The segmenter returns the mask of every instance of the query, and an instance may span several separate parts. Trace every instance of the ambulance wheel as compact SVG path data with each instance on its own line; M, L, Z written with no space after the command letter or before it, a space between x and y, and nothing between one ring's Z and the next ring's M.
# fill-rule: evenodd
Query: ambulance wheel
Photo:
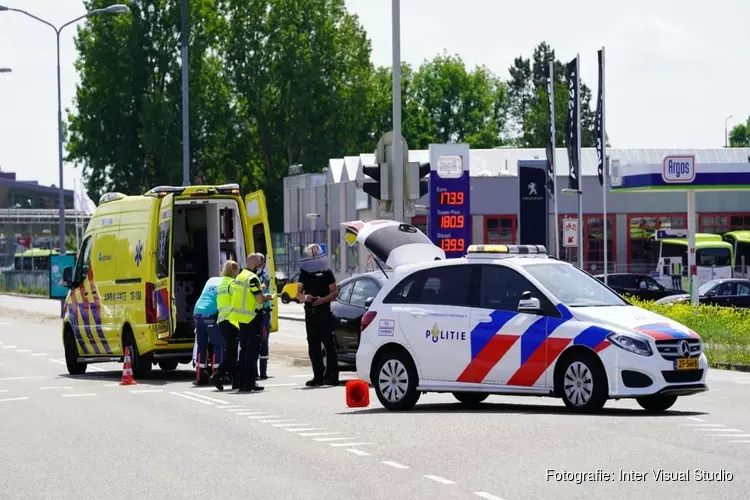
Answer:
M166 371L171 371L175 370L178 366L179 365L179 361L177 360L173 360L169 359L171 360L162 360L158 361L158 364L161 370Z
M81 375L85 373L87 368L87 363L78 363L78 350L72 330L70 326L66 326L64 336L64 346L65 358L67 369L70 375Z
M125 351L125 347L130 347L130 353L131 365L134 378L138 378L150 372L152 367L151 361L149 358L145 357L140 354L132 331L127 327L123 335L123 340L122 344L123 348L123 356Z
M454 392L453 395L458 401L467 406L473 407L477 406L488 398L489 394L485 393L471 392Z
M556 365L555 374L555 386L557 394L561 396L567 408L575 413L595 413L601 410L606 402L608 395L608 384L605 370L597 355L587 350L575 349L563 355Z
M659 413L665 411L673 406L677 400L677 396L661 395L654 395L651 396L636 398L637 403L646 411L652 413Z
M290 302L290 298L288 294L284 292L284 293L281 294L281 299L283 304L289 304Z
M399 411L408 410L414 407L422 394L417 390L418 380L416 368L409 354L402 348L389 349L377 357L371 377L378 399L384 408L393 411Z

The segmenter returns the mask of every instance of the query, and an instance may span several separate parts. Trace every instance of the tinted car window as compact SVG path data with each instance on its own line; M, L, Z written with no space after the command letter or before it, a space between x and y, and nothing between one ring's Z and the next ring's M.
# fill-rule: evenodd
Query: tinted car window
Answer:
M750 286L748 286L748 284L741 283L737 283L737 290L736 295L743 296L749 296L750 294Z
M473 266L445 266L419 271L407 277L392 290L385 299L383 303L401 303L460 306L469 306L471 289L470 285Z
M365 307L365 303L368 298L375 297L379 291L379 286L373 281L369 279L361 279L356 281L352 289L351 296L349 303L354 306Z
M340 288L338 296L336 300L341 303L348 304L350 300L350 297L354 283L350 282Z

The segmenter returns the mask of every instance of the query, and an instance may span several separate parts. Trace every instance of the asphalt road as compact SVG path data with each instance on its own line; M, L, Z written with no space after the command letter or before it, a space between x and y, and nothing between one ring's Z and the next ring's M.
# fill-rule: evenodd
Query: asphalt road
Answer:
M0 312L0 444L0 489L2 498L46 499L67 498L184 498L202 492L212 498L347 499L501 499L638 498L745 499L750 488L750 375L713 370L709 375L710 393L680 399L672 412L660 417L648 416L630 401L610 402L601 416L568 415L561 402L552 399L492 397L478 410L465 410L449 395L425 395L411 413L384 412L372 391L369 409L347 409L343 387L308 389L303 386L310 368L292 366L273 354L293 348L278 341L271 348L270 376L264 393L243 395L190 386L193 373L185 368L169 374L156 369L136 386L119 386L121 367L116 364L99 365L81 378L66 374L60 342L59 320L43 320L29 313L11 314ZM652 470L690 471L690 481L655 480ZM302 323L282 320L280 332L302 339ZM574 476L558 481L548 471L593 474L577 485ZM696 481L695 469L716 474L724 481ZM620 478L620 471L644 473L645 478ZM595 480L598 471L615 474L611 480Z

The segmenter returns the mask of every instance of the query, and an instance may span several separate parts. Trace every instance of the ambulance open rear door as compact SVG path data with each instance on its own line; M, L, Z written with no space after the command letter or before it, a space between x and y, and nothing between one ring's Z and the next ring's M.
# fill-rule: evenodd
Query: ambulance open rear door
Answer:
M174 199L174 194L170 193L161 199L157 224L156 247L156 273L157 281L155 287L155 292L157 316L157 338L162 339L170 339L176 330L176 306L174 302L174 269L172 245L172 234Z
M270 276L270 289L266 293L276 294L275 263L266 203L263 191L256 191L245 196L247 224L247 231L245 231L246 248L250 249L247 253L262 253L266 258L266 269ZM278 332L278 297L274 297L272 304L272 311L271 332Z

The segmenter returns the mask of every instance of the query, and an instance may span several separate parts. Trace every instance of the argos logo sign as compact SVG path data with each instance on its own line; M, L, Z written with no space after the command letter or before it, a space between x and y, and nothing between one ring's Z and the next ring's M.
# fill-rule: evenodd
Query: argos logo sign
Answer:
M694 181L696 176L695 165L695 156L669 156L664 158L663 163L662 178L665 183L690 183Z

